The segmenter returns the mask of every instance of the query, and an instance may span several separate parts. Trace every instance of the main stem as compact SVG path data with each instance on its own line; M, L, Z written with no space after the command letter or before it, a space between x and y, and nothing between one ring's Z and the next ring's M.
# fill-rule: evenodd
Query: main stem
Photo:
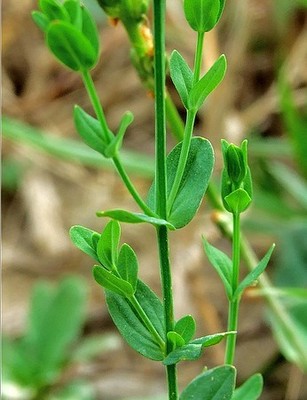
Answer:
M156 210L160 218L167 219L167 189L166 166L166 132L165 109L165 8L166 4L165 0L154 0L154 33L155 55L154 59L155 81L155 112L156 168L155 183L156 191L155 195L156 203ZM169 258L168 237L168 232L165 226L157 227L157 236L159 252L160 270L162 289L164 312L166 334L174 328L174 313L172 287L171 271ZM176 365L166 366L169 400L178 400L178 395L177 382ZM167 341L166 353L168 354L172 349Z
M240 214L236 212L233 216L233 228L232 257L233 261L232 280L232 294L235 293L239 283L239 277L240 255ZM237 331L238 324L239 304L239 298L237 297L229 300L229 305L228 324L227 331ZM230 364L231 366L234 362L235 353L236 341L237 334L232 334L227 337L225 357L225 364Z

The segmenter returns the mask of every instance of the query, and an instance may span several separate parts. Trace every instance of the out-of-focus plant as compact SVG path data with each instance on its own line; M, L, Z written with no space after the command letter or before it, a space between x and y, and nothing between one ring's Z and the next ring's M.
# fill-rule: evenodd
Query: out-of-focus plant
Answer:
M33 289L26 330L20 337L13 339L6 336L3 340L3 365L2 398L8 400L16 399L31 400L37 399L44 400L67 400L71 399L82 400L91 400L95 398L93 389L87 382L80 379L76 379L66 382L62 380L64 372L68 369L92 358L100 353L119 345L116 337L105 334L80 340L80 334L84 322L86 299L86 288L84 282L76 277L69 277L64 279L56 286L46 282L38 282Z

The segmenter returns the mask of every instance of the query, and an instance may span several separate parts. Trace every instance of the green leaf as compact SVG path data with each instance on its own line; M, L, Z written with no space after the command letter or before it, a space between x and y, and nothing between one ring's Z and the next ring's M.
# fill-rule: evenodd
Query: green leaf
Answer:
M87 145L101 154L104 155L105 150L106 146L105 139L107 133L102 131L102 128L98 120L88 114L80 107L76 105L74 108L74 121L76 129L79 134L84 141Z
M196 360L200 358L202 354L202 345L200 344L194 344L190 343L188 344L183 346L176 349L169 353L163 361L164 366L165 365L172 365L177 363L181 361L192 361Z
M251 203L251 199L249 195L246 190L240 188L233 191L228 195L224 199L228 206L230 211L231 212L235 214L241 213L245 211Z
M180 186L175 200L169 214L168 221L177 229L181 228L188 224L193 218L197 211L200 205L209 182L212 173L214 161L214 156L212 146L208 140L200 137L192 137L191 144L186 166ZM167 157L167 173L168 195L169 195L174 181L179 161L182 143L178 143ZM155 183L153 183L148 194L148 203L151 209L155 209Z
M130 112L126 112L123 116L119 127L118 132L117 134L106 148L104 153L106 157L111 158L115 156L116 156L122 145L123 138L128 127L133 121L134 118L132 113Z
M224 7L225 0L184 0L184 10L186 19L192 29L200 33L210 31L217 23L220 17Z
M235 299L239 297L247 287L253 284L263 272L267 266L270 259L273 251L275 247L275 244L273 244L266 254L258 264L243 280L239 285L237 289L234 294L233 298Z
M97 54L93 46L90 42L79 30L69 23L61 21L55 21L50 24L46 32L47 44L50 49L57 58L65 65L69 68L75 71L78 71L90 69L94 67L97 61Z
M69 16L67 12L63 6L62 3L57 0L40 0L39 2L39 6L42 11L50 21L55 20L59 20L69 22L70 20Z
M213 334L198 338L192 341L191 344L201 344L203 348L205 347L209 347L215 345L219 343L227 336L232 335L237 333L235 331L231 331L229 332L225 332Z
M262 392L263 386L263 379L261 375L262 374L257 373L257 374L252 375L247 381L242 384L239 388L235 389L233 396L232 395L231 400L258 400Z
M71 240L75 246L88 255L97 261L99 261L96 251L96 246L95 246L93 241L93 237L100 237L100 235L96 232L87 228L86 228L82 226L76 225L72 227L71 227L69 232Z
M113 209L115 210L100 211L95 214L99 217L107 217L112 218L119 221L129 223L149 223L155 226L167 226L171 230L175 230L175 227L169 222L162 219L157 218L148 216L144 214L130 212L123 210L117 209Z
M186 315L180 319L176 322L174 330L184 339L185 343L188 343L193 337L195 333L196 329L196 324L194 318L190 315Z
M116 267L118 256L118 248L121 234L121 230L120 225L117 221L111 220L105 227L101 235L97 245L97 255L100 262L107 268L112 270Z
M47 16L43 13L38 11L33 11L32 14L31 12L32 18L36 25L45 33L49 25L50 21Z
M228 299L231 299L232 295L232 283L231 285L232 277L232 262L230 258L224 253L220 250L216 248L212 245L203 237L203 243L205 252L210 262L216 271L219 275L224 285Z
M96 58L98 61L100 47L99 38L99 33L95 22L92 16L87 8L83 6L81 6L82 20L82 32L84 35L89 41L95 50Z
M93 276L97 283L106 289L111 291L117 294L125 297L129 297L133 295L134 291L130 283L116 276L110 271L106 270L104 267L98 266L94 266L93 271Z
M224 77L226 72L227 64L226 60L225 55L221 55L203 77L195 84L190 92L188 101L189 109L198 110L202 105L205 100L208 96L220 83Z
M185 345L185 341L182 337L181 335L174 331L169 331L167 334L167 338L170 343L172 343L173 347L173 349L179 348Z
M82 14L81 9L80 2L75 0L65 0L63 4L64 7L68 14L70 18L70 22L80 31L82 30Z
M135 292L137 284L138 266L138 262L137 257L133 249L129 245L125 243L121 247L118 258L117 267L119 273L122 278L123 279L130 283Z
M183 346L175 349L167 355L163 362L164 365L170 365L178 363L180 361L195 360L200 358L205 347L209 347L215 345L219 343L227 336L231 334L235 334L235 332L222 332L224 333L219 333L198 338Z
M180 396L180 400L190 400L194 399L209 400L231 400L235 385L236 371L234 367L228 365L224 365L206 371L194 379L183 391Z
M63 280L59 285L57 289L51 291L49 286L39 286L33 297L31 308L28 332L23 339L23 346L25 353L33 362L36 369L33 373L32 378L37 386L49 384L55 380L68 356L68 347L75 341L79 334L84 320L85 302L86 293L83 281L75 277L70 277Z
M170 58L170 75L173 82L185 108L188 109L188 100L189 94L192 88L193 78L193 74L191 70L184 59L178 51L174 50Z
M120 333L131 347L144 356L151 359L159 361L163 360L164 354L162 350L153 338L151 334L141 321L128 299L125 298L109 291L106 291L106 300L110 314ZM155 328L162 338L165 336L164 317L163 319L164 312L163 307L161 302L151 289L141 281L138 281L137 288L135 295L139 303Z

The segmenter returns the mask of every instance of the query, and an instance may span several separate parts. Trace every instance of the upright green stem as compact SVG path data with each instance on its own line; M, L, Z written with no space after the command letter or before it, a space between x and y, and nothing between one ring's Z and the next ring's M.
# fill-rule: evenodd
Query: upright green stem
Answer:
M186 165L188 157L190 147L197 110L188 110L187 112L186 123L184 131L183 140L177 171L175 177L168 200L168 213L170 213L178 192L182 179ZM199 79L201 67L202 56L204 36L204 32L198 33L197 40L196 50L195 54L194 65L193 84L195 84Z
M234 294L238 286L239 282L240 251L240 215L240 213L233 214L233 226L232 259L233 263L232 276L232 293ZM237 296L236 298L229 300L229 307L228 324L227 331L237 331L238 323L239 303L239 299ZM225 364L233 364L235 355L236 340L237 334L227 336L225 359Z
M105 141L109 144L112 139L113 135L108 126L106 120L94 83L90 74L88 70L84 70L82 73L82 78L95 112L102 129L104 136ZM141 197L127 174L123 165L118 156L114 156L112 159L115 166L122 180L130 193L136 202L139 206L148 216L158 217L147 205Z
M154 32L155 54L154 60L155 72L155 119L156 153L156 210L161 218L167 219L167 202L166 159L166 138L165 115L165 8L166 4L165 0L154 0ZM174 320L173 301L171 271L169 258L168 239L168 232L165 226L157 227L157 236L159 252L160 270L162 289L166 334L174 328ZM166 366L168 386L169 400L178 400L178 395L176 365ZM167 343L166 353L168 354L172 349L170 344Z
M108 127L101 103L94 84L93 80L89 71L90 70L86 70L82 71L82 78L92 104L97 117L99 122L101 125L105 141L109 143L113 136Z

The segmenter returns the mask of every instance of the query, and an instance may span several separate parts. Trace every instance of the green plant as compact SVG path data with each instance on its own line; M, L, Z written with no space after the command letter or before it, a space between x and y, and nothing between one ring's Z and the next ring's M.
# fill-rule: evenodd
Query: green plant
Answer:
M85 315L86 288L82 280L76 277L67 277L61 281L57 287L47 282L38 282L33 289L29 310L26 330L18 339L3 338L3 381L2 394L4 399L12 399L16 395L24 399L50 399L65 400L72 399L89 400L94 399L94 392L88 383L82 380L65 381L61 382L61 378L65 370L74 364L86 361L101 352L114 347L116 340L109 335L102 335L89 337L82 340L79 338Z
M174 315L171 268L168 241L169 231L174 231L187 225L195 216L209 184L214 164L213 148L207 139L193 136L196 114L208 96L221 82L226 71L226 58L222 54L204 75L200 75L205 31L209 31L218 23L225 5L224 0L184 0L184 13L189 24L197 34L194 66L192 70L179 52L174 51L170 59L170 75L186 110L186 120L182 141L166 156L166 111L167 107L165 85L165 1L153 1L154 49L139 47L138 34L143 25L147 2L124 0L99 2L113 18L121 18L132 39L136 38L134 60L142 77L149 77L145 67L154 72L154 79L148 83L155 94L155 136L156 144L155 177L145 201L140 195L127 174L121 159L121 148L126 130L133 120L132 114L128 112L122 116L116 135L110 130L90 73L97 63L99 56L99 43L97 30L90 14L77 0L39 0L40 11L33 12L33 18L45 34L47 45L54 55L67 67L80 74L91 100L96 117L91 116L78 106L73 110L76 129L86 144L106 158L111 160L128 190L142 211L138 213L117 209L96 212L98 217L112 218L100 233L81 226L71 227L70 236L75 245L95 260L93 271L94 278L105 290L106 299L111 317L122 335L133 348L144 356L156 361L161 361L166 369L169 400L179 399L177 380L177 364L183 360L196 360L201 356L205 348L217 344L226 337L227 345L224 365L203 372L190 383L180 395L180 399L247 399L258 399L262 389L262 377L256 373L239 388L235 389L236 371L234 365L234 360L239 302L243 291L257 280L268 263L273 247L251 272L239 283L240 250L242 246L240 232L240 214L246 210L252 200L252 182L247 160L247 141L243 142L240 147L223 141L224 170L222 176L222 199L225 209L233 215L233 250L232 259L203 240L207 255L223 281L229 301L229 322L227 331L194 339L195 321L191 315L184 316L175 322ZM120 245L121 223L149 223L155 228L157 236L162 292L162 302L152 290L138 278L138 259L133 249L127 243Z

